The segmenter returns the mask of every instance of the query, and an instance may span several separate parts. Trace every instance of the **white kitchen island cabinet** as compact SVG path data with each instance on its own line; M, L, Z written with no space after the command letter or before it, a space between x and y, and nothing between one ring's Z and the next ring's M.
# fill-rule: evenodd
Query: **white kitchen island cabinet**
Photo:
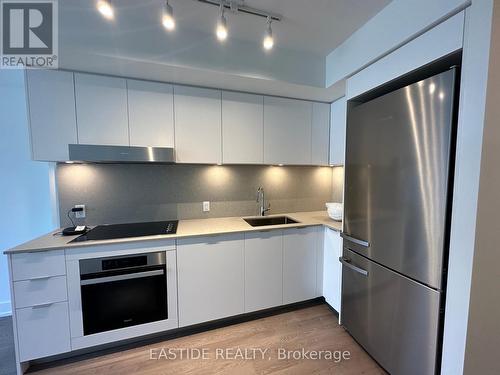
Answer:
M179 326L181 327L241 314L244 312L244 234L231 234L190 239L180 239L177 243L178 300L179 312Z

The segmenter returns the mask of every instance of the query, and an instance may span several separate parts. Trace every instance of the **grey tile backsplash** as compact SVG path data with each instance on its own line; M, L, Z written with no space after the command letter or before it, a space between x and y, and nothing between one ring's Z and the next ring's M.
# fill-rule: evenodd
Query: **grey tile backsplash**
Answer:
M160 220L256 215L258 211L258 205L255 200L257 187L264 186L266 198L271 204L271 214L298 211L324 210L324 202L342 200L343 168L313 167L234 166L104 164L58 164L56 174L61 226L70 225L66 213L74 204L86 204L87 218L76 222L89 225ZM202 201L211 201L211 212L202 212Z

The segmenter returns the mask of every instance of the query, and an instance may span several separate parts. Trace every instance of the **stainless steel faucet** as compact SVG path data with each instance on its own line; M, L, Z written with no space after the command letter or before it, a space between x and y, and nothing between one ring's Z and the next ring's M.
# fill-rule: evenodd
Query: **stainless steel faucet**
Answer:
M265 216L265 213L270 210L271 205L268 203L266 208L266 206L265 195L263 187L259 187L257 191L257 197L256 201L259 203L260 203L259 211L259 215L261 216Z

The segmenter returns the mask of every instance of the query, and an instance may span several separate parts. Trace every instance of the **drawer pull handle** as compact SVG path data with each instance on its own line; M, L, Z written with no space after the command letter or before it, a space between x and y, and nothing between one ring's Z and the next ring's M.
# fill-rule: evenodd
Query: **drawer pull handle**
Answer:
M40 304L32 306L32 309L38 309L48 307L54 304L52 303L46 303L44 304Z
M45 280L48 279L52 278L52 276L42 276L38 277L34 277L29 279L29 281Z
M149 271L120 275L103 277L99 277L91 279L85 279L80 281L80 286L99 284L117 281L121 281L125 280L136 279L146 277L157 276L165 274L163 270L152 270L154 271Z
M364 276L368 276L368 271L365 270L354 265L349 262L351 261L347 259L342 257L339 257L339 261L345 266L356 272L361 274Z
M341 232L340 236L344 239L359 245L365 247L370 247L370 243L367 241L355 238L346 234L342 232Z

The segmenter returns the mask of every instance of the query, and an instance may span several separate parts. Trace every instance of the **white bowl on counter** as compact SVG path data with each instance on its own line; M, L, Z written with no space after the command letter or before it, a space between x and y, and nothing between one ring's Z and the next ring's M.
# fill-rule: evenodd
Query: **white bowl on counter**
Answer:
M343 211L343 204L341 203L329 202L330 203L326 203L326 206L329 217L336 221L342 221Z

